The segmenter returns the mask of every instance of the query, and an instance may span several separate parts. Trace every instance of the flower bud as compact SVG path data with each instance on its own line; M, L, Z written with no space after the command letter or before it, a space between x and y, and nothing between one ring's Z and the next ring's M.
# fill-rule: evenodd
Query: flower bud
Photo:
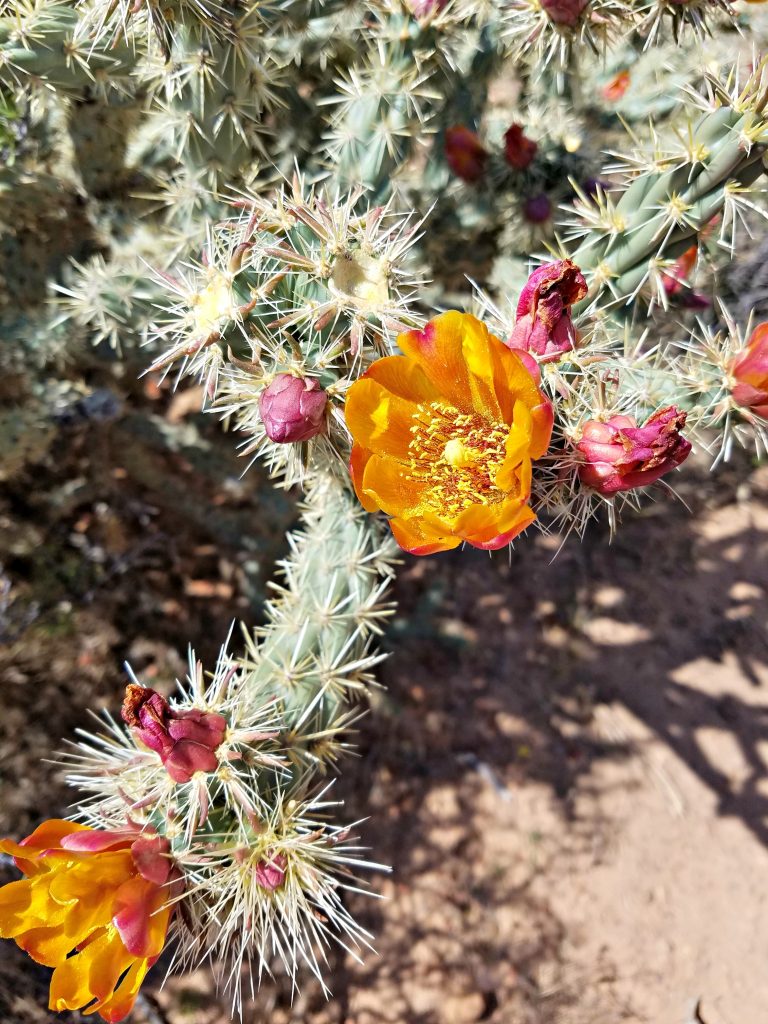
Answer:
M583 460L579 468L581 483L605 496L649 485L683 462L689 454L692 446L680 433L686 422L686 413L673 406L655 411L642 427L638 427L633 417L616 414L605 421L589 420L582 426L582 436L576 446Z
M564 353L574 348L577 340L577 333L572 321L570 307L583 298L587 292L586 282L579 268L568 259L541 266L532 273L521 293L517 306L515 327L506 343L510 348L529 352L543 362L556 360Z
M260 887L271 892L282 886L285 879L287 859L283 853L272 854L268 853L265 858L259 861L254 868L256 880Z
M281 373L260 394L259 409L267 436L273 441L279 443L294 443L308 440L324 431L327 395L317 381L307 378L300 378L288 373Z
M488 154L475 132L463 125L457 125L445 130L445 157L448 164L453 173L466 182L476 182L481 178L484 172Z
M438 14L447 6L448 0L407 0L407 5L415 18L424 19L434 14Z
M196 709L181 711L172 709L163 696L152 689L135 684L128 684L121 712L122 717L145 746L158 753L170 777L177 783L189 782L196 772L214 772L219 763L215 752L223 741L227 727L226 719L221 715Z
M523 216L529 223L536 224L541 224L546 222L550 217L552 213L552 204L549 198L544 193L527 199L523 205Z
M754 329L744 349L733 358L730 367L730 376L733 382L731 386L731 396L738 405L749 409L757 416L768 420L768 322L763 322Z
M582 14L587 4L587 0L541 0L541 6L551 21L556 24L571 28L575 27L579 23Z
M504 136L504 142L505 146L504 153L507 163L516 170L525 170L534 159L538 149L537 143L526 137L520 124L513 123L507 130Z

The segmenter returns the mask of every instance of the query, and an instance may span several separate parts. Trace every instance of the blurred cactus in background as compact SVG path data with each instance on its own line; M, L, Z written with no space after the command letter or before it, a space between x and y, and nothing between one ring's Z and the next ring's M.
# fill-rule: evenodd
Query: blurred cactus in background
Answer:
M279 959L297 985L302 964L321 979L329 940L359 951L372 939L350 916L342 896L366 861L350 828L334 824L328 790L371 686L397 552L382 509L405 550L425 554L468 543L501 547L530 523L579 534L600 510L616 530L623 507L638 507L649 486L666 486L696 446L721 463L738 443L764 452L768 435L768 361L762 295L768 88L765 13L713 0L0 0L0 480L45 457L68 403L85 400L91 368L201 386L202 405L234 432L246 468L261 461L278 485L301 495L300 517L262 624L231 637L208 676L191 654L189 676L172 702L132 677L121 713L64 755L84 826L54 821L9 851L46 897L16 913L9 887L0 890L0 931L54 969L52 1008L97 1010L106 1021L123 1019L168 935L175 939L181 968L214 958L237 1011L244 977L270 972ZM120 867L97 910L57 910L49 890L107 878L111 856ZM76 982L69 955L76 947L93 980ZM146 923L162 909L162 935ZM745 280L756 296L744 307Z

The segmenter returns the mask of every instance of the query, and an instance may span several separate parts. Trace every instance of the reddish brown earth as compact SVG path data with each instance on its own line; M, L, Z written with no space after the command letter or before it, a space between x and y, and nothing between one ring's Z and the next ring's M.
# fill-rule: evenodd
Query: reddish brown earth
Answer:
M471 551L405 563L395 588L400 610L386 641L393 655L381 671L382 690L360 732L360 756L336 784L350 818L369 817L360 831L374 858L394 868L369 879L380 900L354 898L354 911L376 936L378 955L330 957L328 1003L310 980L293 1002L286 983L267 984L246 1013L250 1024L463 1024L480 1020L498 1024L757 1024L768 1019L768 778L768 649L765 630L768 583L768 473L743 466L710 479L698 470L677 478L691 512L664 496L641 517L628 518L613 543L596 527L582 545L572 538L554 560L560 540L532 534L520 541L510 559ZM290 511L255 474L239 484L230 440L204 427L208 454L229 482L215 487L187 450L169 452L141 433L138 422L121 420L105 428L78 427L58 441L46 461L6 487L0 503L0 559L5 563L0 733L1 833L21 837L42 817L63 813L69 797L52 765L40 761L88 721L86 708L117 707L125 657L159 686L179 675L189 639L209 663L234 616L251 617ZM162 985L158 967L133 1018L137 1024L223 1024L227 1012L207 969ZM0 947L0 1022L18 1024L55 1020L45 1009L47 973L5 942Z

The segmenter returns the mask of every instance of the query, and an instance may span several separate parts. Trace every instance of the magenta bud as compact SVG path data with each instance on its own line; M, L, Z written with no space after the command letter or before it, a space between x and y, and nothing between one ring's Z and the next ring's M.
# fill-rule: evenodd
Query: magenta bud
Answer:
M692 446L680 433L686 422L686 413L673 406L655 411L642 427L638 427L633 417L616 414L605 421L589 420L582 426L582 435L576 447L583 459L578 472L582 484L605 496L649 485L679 465L688 457Z
M730 367L730 375L732 379L731 396L738 405L751 410L754 414L768 421L768 321L756 326L743 350L734 357Z
M210 773L216 770L219 763L216 751L223 741L227 727L226 719L222 715L197 709L179 711L172 709L163 696L152 689L135 684L128 684L121 712L122 717L145 746L158 753L170 777L177 783L189 782L196 772Z
M274 891L282 885L285 879L287 859L283 853L269 854L257 863L254 870L257 882L262 888L268 891Z
M423 19L440 12L447 6L448 0L407 0L407 5L415 17L419 19Z
M571 317L571 306L582 299L587 293L586 282L579 268L572 261L565 259L541 266L531 274L519 298L516 313L516 322L511 335L506 343L511 349L529 352L542 362L555 360L576 346L578 336Z
M534 224L539 224L544 223L550 218L552 211L552 205L550 200L544 193L527 199L523 205L523 215L528 222Z
M551 21L556 24L571 28L575 27L581 19L582 14L587 4L587 0L541 0L541 6Z
M316 380L308 378L300 378L288 373L279 374L262 392L259 401L260 414L267 436L273 441L279 443L294 443L308 440L324 431L327 400L327 394Z

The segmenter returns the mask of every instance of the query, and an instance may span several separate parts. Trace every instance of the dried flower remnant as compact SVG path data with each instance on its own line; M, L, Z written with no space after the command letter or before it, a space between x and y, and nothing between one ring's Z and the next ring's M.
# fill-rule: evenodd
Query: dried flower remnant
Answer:
M530 276L518 300L515 326L507 342L510 348L529 352L542 362L556 360L576 346L577 333L572 320L571 307L588 293L586 282L579 268L571 260L559 260L537 268Z
M516 170L524 170L528 168L534 159L538 150L538 144L526 136L520 124L513 123L507 130L504 136L504 154L506 162Z
M552 430L552 408L521 359L494 336L473 316L452 311L435 318L424 330L407 332L397 339L404 355L379 359L347 393L346 421L355 441L350 462L354 486L363 506L369 511L384 510L390 517L392 532L401 547L413 554L428 554L457 547L463 540L478 548L496 549L506 545L536 518L528 504L531 486L531 462L546 452Z
M484 175L488 154L475 132L462 125L458 125L445 130L445 158L450 168L456 176L469 183L475 183Z
M210 773L216 770L219 764L216 751L223 741L227 730L227 722L223 715L196 709L180 711L172 709L164 697L155 691L132 682L127 686L121 713L123 719L133 730L136 736L144 745L158 754L171 778L178 783L188 783L196 772Z
M650 485L685 461L693 446L680 434L686 422L686 413L673 406L654 412L642 427L638 426L634 418L626 415L614 415L604 421L590 420L583 425L580 438L576 446L582 460L578 470L582 484L605 496Z
M111 831L95 830L69 821L54 819L46 821L20 843L0 840L0 852L11 855L26 878L0 887L0 936L12 939L38 962L55 969L51 980L49 1008L54 1011L77 1010L98 1014L109 1023L123 1020L132 1008L143 980L164 947L171 914L170 900L174 871L167 840L132 827Z

